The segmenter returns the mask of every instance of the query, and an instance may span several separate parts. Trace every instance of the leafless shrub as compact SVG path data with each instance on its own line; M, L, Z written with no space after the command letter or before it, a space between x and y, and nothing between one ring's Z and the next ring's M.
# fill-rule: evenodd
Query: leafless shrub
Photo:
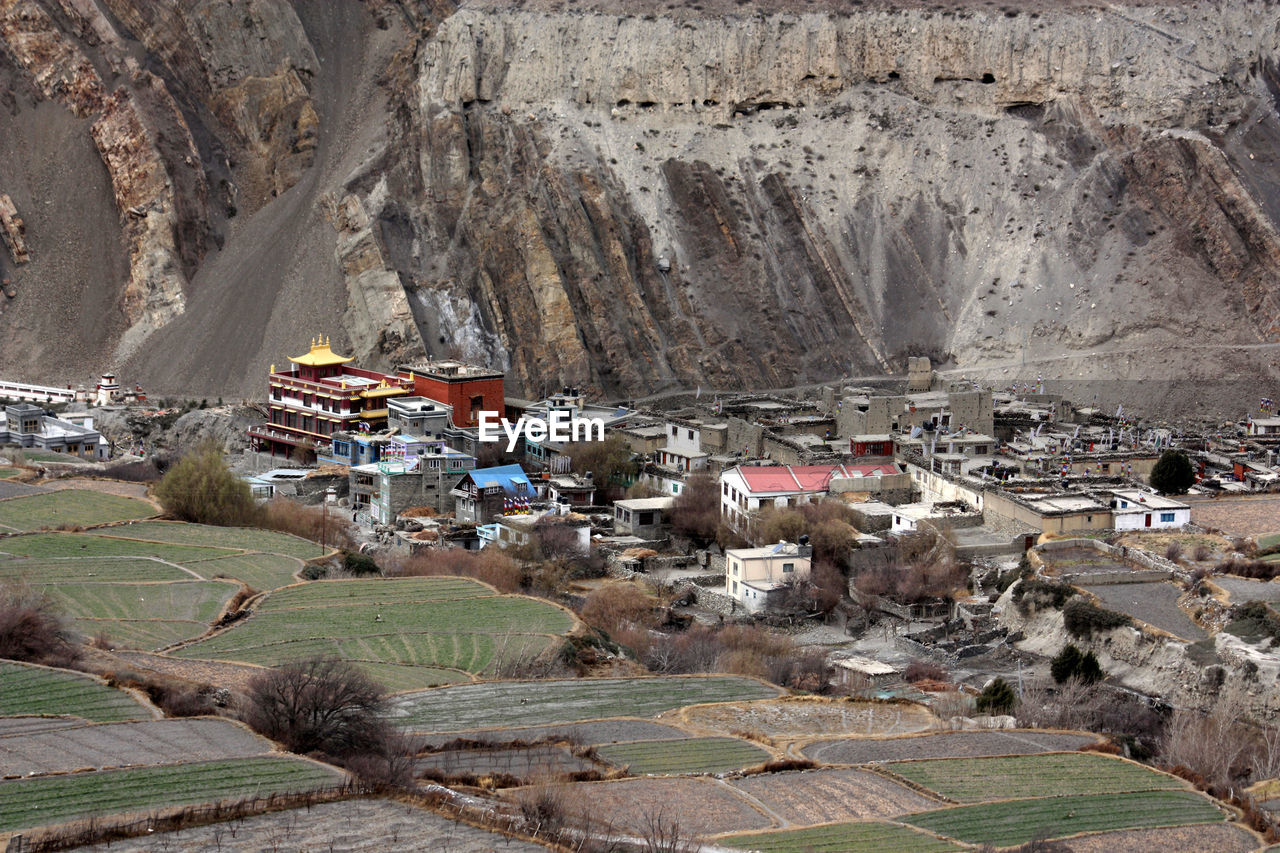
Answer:
M268 502L263 509L259 523L265 528L291 534L335 548L350 550L356 547L341 513L332 512L321 506L307 506L280 496Z
M1206 543L1198 543L1193 552L1193 559L1199 562L1207 561L1214 551L1210 548Z
M566 802L567 793L563 784L544 780L536 783L521 791L518 800L518 807L527 829L534 836L554 836L560 833L565 827L569 817Z
M946 682L950 680L950 674L946 668L934 662L922 660L913 660L905 669L903 673L904 679L911 683L922 681Z
M80 650L72 640L71 632L50 598L42 591L23 584L6 582L0 585L0 658L59 666L66 666L75 662L80 656Z
M384 573L391 577L456 576L469 577L493 586L501 592L510 593L519 591L524 585L524 573L520 564L500 549L489 548L479 551L471 551L455 548L431 549L415 556L393 561L384 568Z
M657 622L654 599L633 583L613 583L598 588L588 595L583 604L580 614L585 622L612 635L622 626L635 626L646 629L654 627Z
M1166 547L1164 551L1165 558L1173 562L1178 562L1181 558L1183 554L1183 547L1181 543L1176 541L1171 541Z
M666 812L665 806L659 805L647 808L641 818L640 834L646 853L693 853L701 847L694 842L689 834L681 830L678 820Z

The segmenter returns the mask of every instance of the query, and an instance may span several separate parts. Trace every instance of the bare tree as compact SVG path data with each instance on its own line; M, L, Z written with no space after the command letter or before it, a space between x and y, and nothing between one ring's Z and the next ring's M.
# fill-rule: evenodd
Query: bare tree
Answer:
M304 754L318 752L340 757L363 753L381 753L385 748L388 728L382 718L386 708L385 689L347 662L332 658L311 658L286 664L255 676L250 682L242 718L256 731L279 742L292 752Z

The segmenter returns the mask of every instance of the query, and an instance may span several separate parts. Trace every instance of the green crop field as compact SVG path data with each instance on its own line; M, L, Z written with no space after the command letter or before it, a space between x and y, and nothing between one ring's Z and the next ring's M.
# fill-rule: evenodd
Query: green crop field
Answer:
M372 679L390 691L395 692L420 689L426 686L439 686L467 682L471 680L466 673L455 670L377 662L357 661L356 666Z
M80 817L111 815L157 807L212 802L275 793L308 791L338 785L344 780L338 772L307 761L282 757L264 757L243 759L0 781L0 832L56 824Z
M178 522L148 521L116 527L106 531L107 535L186 545L201 545L285 555L305 559L317 558L327 552L319 544L284 533L254 528L228 528Z
M260 606L260 612L311 608L365 606L441 602L478 598L499 598L498 594L490 588L472 580L455 577L420 577L422 578L341 580L319 581L290 587L271 594Z
M1167 789L1186 789L1186 783L1173 777L1127 761L1093 753L1051 753L1047 754L997 757L923 760L889 763L885 767L903 778L958 802L973 803L1006 798L1052 796L1064 794L1095 794Z
M1265 549L1280 546L1280 532L1257 536L1257 547L1260 549Z
M59 584L89 582L122 583L152 581L187 581L196 579L191 573L158 560L126 557L103 557L96 558L22 559L0 559L0 581L10 580L31 583Z
M262 553L253 553L185 563L184 566L206 578L223 577L233 578L261 591L268 591L300 582L295 575L302 567L302 563L296 558L282 555Z
M15 477L22 473L22 469L16 468L0 468L0 479L5 479Z
M98 722L109 722L152 719L152 714L128 693L110 687L88 676L64 670L55 670L9 662L0 662L0 716L37 715L71 715Z
M931 853L963 849L956 845L908 828L878 821L831 824L794 830L736 835L715 839L718 845L764 853L845 853L850 850L859 853L896 853L907 850L920 853Z
M167 620L157 619L135 620L120 620L83 618L74 620L74 628L89 641L102 634L113 648L147 651L159 650L178 643L196 638L209 630L209 624L187 620Z
M499 682L443 688L407 695L395 702L401 725L422 731L444 731L571 722L617 716L650 716L693 703L726 702L778 697L780 690L752 679L730 676L697 676L689 677L650 677L630 679L582 679L530 682Z
M611 764L628 767L631 774L670 775L725 772L763 763L771 759L772 755L762 748L741 739L729 737L707 737L674 740L611 744L598 747L598 754Z
M208 623L216 618L225 604L240 588L232 581L207 581L187 580L175 582L147 583L96 583L64 584L46 587L45 591L59 604L61 610L74 618L120 619L161 619L184 620Z
M153 506L141 500L98 492L81 490L61 490L54 492L24 496L0 501L0 526L25 531L64 525L86 526L153 516L158 512Z
M396 685L405 689L459 680L463 672L482 673L501 663L534 657L552 649L575 622L568 613L547 603L524 597L499 595L481 584L457 578L413 578L315 582L270 592L253 615L224 632L174 653L184 657L229 660L268 665L318 654L328 654L367 664L399 664L405 668L394 671ZM441 670L458 670L457 678L441 678ZM423 667L415 681L409 666Z
M972 844L988 844L1000 847L1023 844L1039 836L1049 838L1107 830L1207 823L1225 820L1224 814L1205 796L1189 791L1155 791L1150 792L1051 797L948 808L905 816L901 821Z
M42 533L0 539L0 553L37 558L96 557L151 557L175 563L212 559L235 554L232 550L208 547L139 542L88 534L62 533Z

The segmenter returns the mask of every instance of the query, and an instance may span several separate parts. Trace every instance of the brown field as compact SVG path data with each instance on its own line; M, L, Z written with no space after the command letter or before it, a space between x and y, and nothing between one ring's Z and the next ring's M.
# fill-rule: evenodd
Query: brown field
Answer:
M1097 735L1024 731L977 731L973 732L953 732L885 739L867 738L848 738L815 742L806 746L802 751L805 756L821 763L838 764L861 764L915 759L981 757L1073 750L1098 740Z
M917 732L930 728L937 719L923 706L907 703L831 701L792 699L788 700L765 700L690 707L672 713L670 719L710 733L757 733L780 739L844 734L883 735Z
M1280 494L1242 495L1216 498L1193 496L1181 498L1191 505L1191 519L1194 524L1218 529L1231 536L1255 537L1261 535L1280 531Z
M44 775L91 768L96 770L137 765L179 764L185 762L247 757L271 753L274 748L271 742L228 720L191 718L96 724L11 735L0 738L0 777Z
M1201 853L1208 850L1217 853L1245 853L1261 846L1260 840L1251 832L1236 824L1202 824L1189 826L1116 831L1072 837L1063 842L1074 853L1112 853L1117 850L1129 853Z
M869 771L849 769L792 772L752 776L732 781L731 785L756 798L769 809L790 824L803 825L874 818L886 818L941 807L941 802Z
M452 853L508 853L546 853L543 846L510 838L464 824L423 809L395 801L356 799L270 813L227 822L78 848L95 853L158 851L182 851L186 853L214 853L231 850L320 851L336 850L375 853L411 853L430 849Z
M526 780L590 770L601 769L592 762L576 757L563 747L549 746L536 746L527 748L483 750L452 750L419 756L415 764L415 774L419 775L431 770L449 775L464 774L483 776L503 774Z
M72 478L51 480L40 484L45 488L52 491L71 489L92 491L143 500L158 508L158 504L148 496L148 486L144 483L134 483L114 480L94 479L76 477Z
M116 663L125 668L150 671L200 684L204 684L241 691L246 689L251 678L262 671L261 667L243 664L209 661L185 660L143 652L126 651L111 653Z
M647 821L659 816L665 821L676 821L684 835L704 836L713 834L773 827L773 821L724 783L710 778L654 777L559 786L555 788L568 810L596 823L606 819L619 831L642 833ZM518 802L538 789L520 788L503 792L503 798Z

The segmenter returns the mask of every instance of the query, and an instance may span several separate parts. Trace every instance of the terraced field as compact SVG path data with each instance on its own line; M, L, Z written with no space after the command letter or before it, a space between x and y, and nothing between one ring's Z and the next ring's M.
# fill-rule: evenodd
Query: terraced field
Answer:
M186 581L195 579L196 575L181 568L157 559L128 557L36 559L0 559L0 581L15 581L60 585L86 582L99 583L105 581L126 583L133 582Z
M753 679L731 676L694 676L690 677L652 677L629 679L578 679L529 682L495 682L422 691L397 698L394 711L402 725L413 730L442 732L516 725L567 723L624 715L641 717L651 716L692 703L769 698L779 695L779 689Z
M912 782L958 802L971 803L1014 797L1049 797L1065 792L1083 795L1167 789L1184 791L1188 785L1181 780L1129 761L1093 753L1051 753L1040 755L994 757L988 758L923 760L886 764L886 769Z
M102 634L116 647L155 650L197 637L206 632L242 582L257 590L270 590L297 583L304 557L320 556L322 547L289 535L262 530L217 528L173 522L149 521L103 528L92 534L56 533L27 534L0 540L0 580L14 579L46 588L86 638ZM404 688L455 681L457 677L443 676L424 682L421 677L399 679L396 686ZM78 494L72 489L42 495L55 505ZM493 650L481 648L475 654L493 656ZM242 549L275 549L275 554Z
M153 719L152 711L127 693L110 687L95 678L78 673L4 661L0 661L0 716L39 715L70 715L93 721L106 722Z
M0 777L44 775L90 769L116 768L131 765L156 765L250 757L268 754L274 750L273 744L231 721L223 719L190 718L186 719L153 719L144 721L70 726L31 732L14 732L0 737Z
M772 832L726 836L716 839L717 843L727 847L764 853L846 853L851 850L860 853L898 853L904 851L930 853L964 849L957 845L906 827L875 821L855 823L831 824L822 826Z
M225 577L244 582L255 590L267 591L298 583L297 573L304 565L300 559L291 556L263 553L219 557L215 559L185 562L184 567L206 579Z
M870 736L914 733L929 729L937 722L932 713L922 706L906 702L833 701L809 697L790 697L784 699L701 706L686 709L680 713L681 720L697 728L729 734L735 731L750 731L781 739L801 739L825 734L834 735L844 734Z
M23 557L44 558L145 557L154 558L173 563L183 563L235 555L235 551L219 548L159 543L150 543L89 534L61 533L41 533L30 535L11 537L0 541L0 553Z
M733 787L753 797L790 824L803 825L863 819L886 818L937 807L939 801L877 774L857 769L825 769L743 777L730 783Z
M1146 583L1103 585L1083 585L1086 590L1100 598L1104 607L1125 613L1180 638L1191 641L1203 639L1207 636L1202 628L1176 605L1182 590L1170 583L1154 582Z
M1150 792L1053 797L947 808L902 817L903 822L969 843L1011 846L1025 843L1038 836L1052 838L1087 832L1222 822L1226 816L1207 797L1190 791L1156 791Z
M649 777L606 782L581 783L560 788L570 811L596 822L607 820L618 830L639 835L657 819L678 824L683 835L703 837L716 834L764 829L773 825L772 820L721 782L707 777ZM520 788L503 793L504 798L517 801L525 794Z
M1123 830L1072 837L1069 842L1072 853L1113 853L1120 850L1126 853L1203 853L1208 850L1217 853L1246 853L1261 847L1261 839L1241 826L1232 824L1199 824L1195 825L1137 830Z
M145 501L99 492L67 489L54 492L12 498L0 501L0 528L22 531L29 531L65 525L86 526L150 517L157 514L157 509Z
M248 662L267 666L319 654L335 655L351 661L406 667L396 675L401 687L419 687L486 671L509 660L531 658L549 652L575 623L571 615L556 606L527 597L498 595L492 588L464 579L448 577L322 581L289 587L267 595L253 615L221 633L174 652L178 657ZM439 670L453 670L453 678L440 679Z
M0 832L50 825L92 815L106 815L157 807L211 802L274 793L307 791L340 785L345 777L338 771L301 759L278 757L252 758L0 781Z
M627 768L632 775L682 775L702 773L717 773L744 768L766 762L773 758L772 754L758 746L738 738L713 737L623 743L600 746L597 751L602 758L614 765Z
M596 769L597 765L574 755L564 747L546 745L525 748L490 750L451 750L419 756L415 764L415 773L419 775L429 770L449 775L470 774L479 777L502 774L529 781L552 776Z
M859 764L934 758L978 757L1074 750L1098 740L1097 735L1028 731L977 731L973 732L952 732L893 738L843 738L816 742L803 747L802 754L816 761L831 764Z
M353 799L237 819L233 822L200 826L80 848L81 853L101 853L173 851L213 852L230 849L233 838L235 849L257 851L317 851L340 850L349 853L419 853L426 851L453 853L545 853L545 846L506 837L450 819L429 811L390 800Z
M555 725L462 731L417 738L431 745L441 745L460 737L473 740L501 743L519 740L530 742L546 738L561 739L576 745L596 745L647 740L673 740L692 737L689 733L674 727L639 719L618 718Z
M254 528L228 528L179 522L147 521L114 527L102 532L106 535L151 541L190 545L204 545L227 549L235 549L284 555L306 560L322 556L327 551L317 543L284 533Z

